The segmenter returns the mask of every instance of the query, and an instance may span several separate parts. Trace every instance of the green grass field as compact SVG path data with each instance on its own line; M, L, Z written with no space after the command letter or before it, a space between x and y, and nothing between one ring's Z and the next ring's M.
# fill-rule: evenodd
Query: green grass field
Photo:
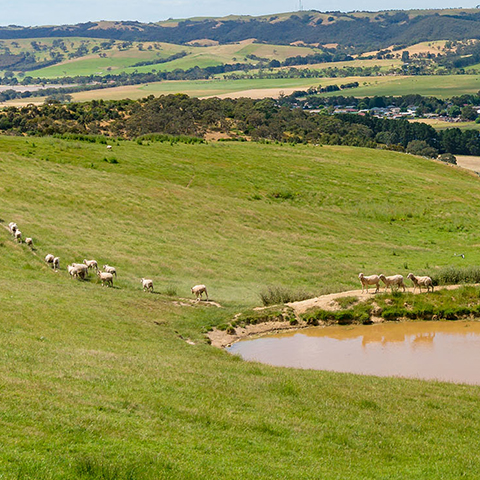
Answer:
M37 251L14 243L9 233L0 226L0 380L2 399L0 410L0 477L7 479L147 479L362 478L377 479L474 478L480 467L477 425L480 420L479 387L277 368L242 361L206 344L204 331L261 302L257 294L268 284L303 289L314 294L358 287L358 272L406 273L448 265L480 264L480 220L480 183L477 176L456 168L403 154L359 148L217 143L197 145L117 142L109 152L103 144L44 138L0 137L0 220L17 222L24 235L33 237ZM117 266L116 288L103 288L93 279L83 282L68 278L66 264L90 258ZM206 283L211 298L223 306L189 305L191 285ZM50 252L61 257L61 270L55 274L41 259ZM140 277L153 278L156 295L141 291ZM466 260L452 255L461 251Z
M447 98L464 94L476 94L480 89L480 76L474 75L434 75L430 76L413 76L407 77L395 76L372 78L365 84L354 90L350 93L356 97L370 96L419 94L426 96L434 96L440 98ZM321 95L333 95L338 92L333 92Z
M451 128L458 128L461 130L480 130L480 124L473 121L455 122L456 123L442 121L435 119L416 119L413 121L419 121L426 124L430 125L437 130L443 130Z

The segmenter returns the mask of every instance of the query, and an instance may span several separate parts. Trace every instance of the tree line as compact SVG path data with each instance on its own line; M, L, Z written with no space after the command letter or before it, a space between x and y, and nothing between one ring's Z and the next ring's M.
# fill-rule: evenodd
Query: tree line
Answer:
M243 140L361 146L375 148L379 147L402 151L409 150L412 142L421 142L426 156L435 156L440 153L480 155L480 138L479 131L454 128L438 131L423 123L375 118L369 115L333 115L310 112L286 106L271 98L257 100L245 98L235 99L199 99L180 94L157 97L150 96L140 100L94 101L85 103L51 104L39 106L9 107L0 112L0 131L13 135L51 135L58 134L105 135L132 139L151 134L183 135L204 138L207 132L220 132L228 134L232 140Z

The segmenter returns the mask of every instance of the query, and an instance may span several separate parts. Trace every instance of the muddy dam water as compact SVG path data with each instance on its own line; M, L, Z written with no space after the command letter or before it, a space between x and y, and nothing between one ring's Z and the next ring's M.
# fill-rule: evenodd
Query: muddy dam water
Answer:
M227 349L230 353L240 355L243 359L255 361L276 366L324 370L382 376L396 376L425 379L435 379L445 381L480 385L480 322L458 321L446 322L413 322L387 323L374 325L315 327L237 342Z

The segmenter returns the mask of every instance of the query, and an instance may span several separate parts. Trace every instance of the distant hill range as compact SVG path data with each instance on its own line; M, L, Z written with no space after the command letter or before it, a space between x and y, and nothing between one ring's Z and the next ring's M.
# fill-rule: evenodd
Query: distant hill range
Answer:
M480 9L445 9L443 10L423 10L343 13L334 12L303 11L258 17L242 16L233 16L218 18L195 18L184 20L172 20L156 23L142 23L133 21L113 22L101 21L72 25L29 27L10 26L0 27L0 39L11 39L49 37L80 37L103 38L130 41L157 41L181 44L191 42L208 40L221 43L235 42L254 37L257 41L278 44L288 44L301 41L306 44L338 44L345 47L352 47L356 50L380 49L392 45L410 45L420 42L438 40L456 40L480 38Z

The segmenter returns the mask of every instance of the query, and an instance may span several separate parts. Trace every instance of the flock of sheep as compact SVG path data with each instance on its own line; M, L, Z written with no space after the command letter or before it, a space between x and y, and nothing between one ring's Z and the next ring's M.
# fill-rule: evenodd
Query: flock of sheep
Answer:
M108 265L103 265L103 271L99 270L97 261L93 259L91 260L84 259L82 264L74 263L67 266L68 273L74 278L79 278L85 280L89 274L89 270L95 270L103 286L109 286L113 287L113 276L117 277L116 267ZM196 296L197 301L201 301L204 292L208 302L208 293L205 285L196 285L190 289L192 293ZM60 268L60 258L56 257L52 254L47 254L44 261L56 271ZM22 234L15 222L9 222L9 229L17 242L22 243ZM153 279L141 278L143 290L153 292ZM25 239L25 243L33 249L33 239L29 237Z
M82 264L74 263L67 266L68 273L75 278L86 279L89 273L89 269L95 270L103 286L109 286L113 287L113 277L117 275L116 268L109 265L103 265L103 271L99 270L97 261L84 259ZM370 285L376 285L375 294L379 291L381 280L385 285L385 292L389 286L392 292L394 288L402 288L405 293L404 277L400 275L386 276L382 274L366 276L360 272L359 277L362 287L362 294L366 288L367 294ZM434 289L433 282L431 278L427 276L416 276L411 273L406 277L413 282L414 290L418 287L421 293L422 287L426 287L428 292ZM197 301L201 300L204 292L208 302L208 293L205 285L196 285L190 289L192 293L196 296ZM55 270L59 269L60 265L60 259L52 254L47 254L44 261ZM9 225L10 231L17 242L22 243L22 233L18 228L16 223L12 222ZM151 279L141 278L143 290L153 292L153 282ZM33 248L33 239L29 237L25 239L25 243Z
M366 276L362 273L358 274L362 285L362 294L365 288L368 294L368 289L370 285L376 285L375 294L379 291L381 280L385 285L385 292L389 286L392 292L394 287L398 289L401 287L405 293L406 288L404 282L404 277L401 275L386 276L382 274ZM416 276L410 272L406 277L413 282L414 290L418 287L421 293L422 287L427 287L427 294L431 288L432 292L434 291L433 280L427 276Z

